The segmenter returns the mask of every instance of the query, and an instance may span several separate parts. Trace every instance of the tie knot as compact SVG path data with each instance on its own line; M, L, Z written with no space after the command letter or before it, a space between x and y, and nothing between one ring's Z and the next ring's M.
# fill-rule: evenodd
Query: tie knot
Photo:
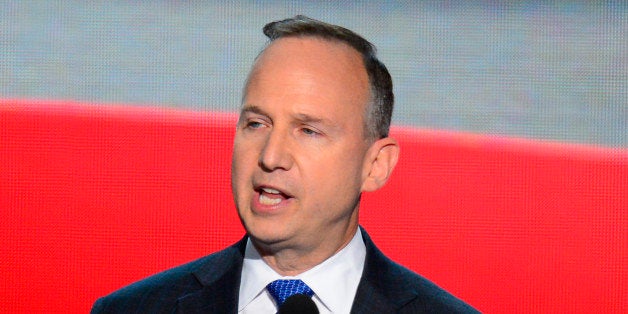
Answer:
M314 293L310 287L305 284L302 280L298 279L292 279L290 280L276 280L267 285L267 289L277 303L278 306L280 306L284 303L286 299L296 294L303 294L311 297Z

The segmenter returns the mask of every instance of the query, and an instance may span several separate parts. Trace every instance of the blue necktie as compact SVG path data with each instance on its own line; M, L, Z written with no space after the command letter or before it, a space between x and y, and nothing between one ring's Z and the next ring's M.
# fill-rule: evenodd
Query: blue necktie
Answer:
M310 297L313 296L314 293L310 287L305 284L302 280L298 279L294 279L292 280L278 280L274 281L267 285L267 289L271 295L275 300L277 302L277 306L281 306L285 301L288 298L296 294L304 294Z

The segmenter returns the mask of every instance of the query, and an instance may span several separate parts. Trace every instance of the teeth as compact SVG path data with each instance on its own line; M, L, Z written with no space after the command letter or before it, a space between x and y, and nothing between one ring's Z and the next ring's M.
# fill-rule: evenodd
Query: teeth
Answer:
M260 204L267 205L275 205L279 204L282 200L281 198L271 198L266 196L262 194L260 194L259 199Z
M270 194L280 194L281 192L277 190L269 188L262 188L263 191Z

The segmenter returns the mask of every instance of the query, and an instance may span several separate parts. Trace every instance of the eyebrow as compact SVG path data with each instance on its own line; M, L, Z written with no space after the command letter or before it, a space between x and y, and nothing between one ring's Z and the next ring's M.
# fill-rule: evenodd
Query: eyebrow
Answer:
M267 116L269 116L264 110L257 106L253 105L245 105L242 109L240 113L240 114L249 113L253 113L262 115Z
M307 114L302 113L298 113L294 115L295 119L296 119L301 122L310 122L319 123L332 124L328 122L326 123L324 123L328 120L319 117L315 117Z
M296 113L292 117L301 122L315 122L319 123L322 122L328 124L333 124L326 119L314 116L304 113ZM271 116L261 108L255 105L246 105L241 109L241 114L248 113L252 113L267 116Z
M338 122L334 122L334 121L329 119L311 115L304 113L298 113L293 115L293 118L300 123L311 124L317 124L323 127L323 130L328 134L333 134L337 132L340 127L339 126Z

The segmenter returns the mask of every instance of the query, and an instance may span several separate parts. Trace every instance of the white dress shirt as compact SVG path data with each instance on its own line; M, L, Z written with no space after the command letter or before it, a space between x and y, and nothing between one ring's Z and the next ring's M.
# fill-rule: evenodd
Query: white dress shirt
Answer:
M366 250L359 227L357 232L347 246L318 265L307 271L296 276L281 276L265 263L249 239L247 242L243 264L239 294L238 313L277 313L277 308L271 294L264 288L271 282L278 279L300 279L308 285L315 293L312 298L321 313L349 313L351 308L364 267Z

